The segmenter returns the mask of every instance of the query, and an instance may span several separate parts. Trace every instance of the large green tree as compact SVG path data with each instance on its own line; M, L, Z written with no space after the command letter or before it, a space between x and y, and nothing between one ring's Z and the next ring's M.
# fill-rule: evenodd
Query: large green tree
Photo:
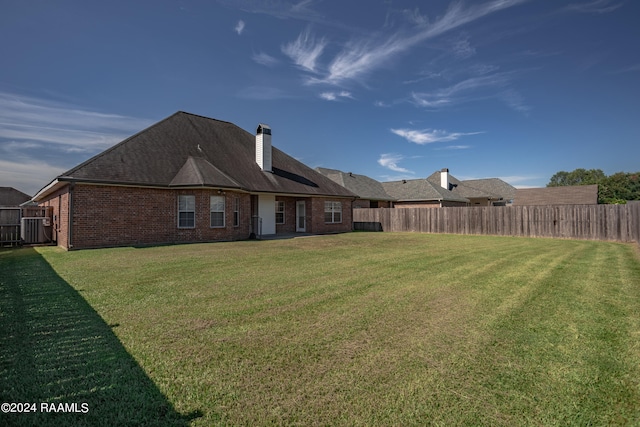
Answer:
M585 185L600 184L606 177L605 173L599 169L591 169L587 170L582 168L578 168L571 172L560 171L553 175L547 187L575 185Z
M598 184L598 203L625 203L630 200L640 200L640 172L630 173L618 172L608 176L600 169L584 169L580 168L570 172L560 171L553 175L546 187L574 185L587 185Z

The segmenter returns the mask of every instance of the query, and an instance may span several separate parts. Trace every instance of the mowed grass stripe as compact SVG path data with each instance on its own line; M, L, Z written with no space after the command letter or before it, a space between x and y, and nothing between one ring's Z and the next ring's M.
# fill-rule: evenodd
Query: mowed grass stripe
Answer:
M138 249L125 248L65 253L48 247L39 250L55 271L98 311L127 349L180 414L203 412L191 425L263 425L267 424L336 425L629 425L640 420L638 332L639 260L632 246L609 243L499 237L371 233L353 233L293 240L192 245Z

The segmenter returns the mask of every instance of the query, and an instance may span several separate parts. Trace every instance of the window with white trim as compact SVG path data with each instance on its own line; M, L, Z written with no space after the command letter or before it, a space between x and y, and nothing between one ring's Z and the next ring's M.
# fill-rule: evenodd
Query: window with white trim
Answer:
M325 223L342 223L342 207L341 202L325 201Z
M278 224L284 224L285 222L285 202L283 201L276 201L275 208L275 223Z
M233 226L237 228L240 224L240 198L238 197L234 197L233 202Z
M225 196L211 196L210 201L210 226L213 228L220 228L225 227Z
M178 195L178 228L195 228L195 195Z

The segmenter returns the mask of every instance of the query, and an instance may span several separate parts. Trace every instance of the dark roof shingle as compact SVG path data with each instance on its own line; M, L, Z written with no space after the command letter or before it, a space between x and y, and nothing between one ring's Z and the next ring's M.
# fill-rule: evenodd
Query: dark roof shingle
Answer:
M352 197L353 193L276 148L272 148L273 173L262 171L255 161L255 136L231 123L183 112L177 113L130 137L59 176L59 181L79 181L166 187L185 186L203 186L233 188L254 192Z
M12 187L0 187L0 206L12 207L16 207L23 203L28 202L31 198L30 196Z
M386 201L391 201L396 199L388 194L383 187L382 183L364 175L343 172L339 170L317 167L316 170L333 181L347 189L362 199Z
M585 205L598 203L598 184L593 185L567 186L536 188L518 189L514 199L514 205L523 206L548 205Z
M411 201L446 201L469 202L468 199L453 192L443 188L438 183L437 185L427 179L414 179L407 180L384 182L382 184L386 192L398 200L406 202Z

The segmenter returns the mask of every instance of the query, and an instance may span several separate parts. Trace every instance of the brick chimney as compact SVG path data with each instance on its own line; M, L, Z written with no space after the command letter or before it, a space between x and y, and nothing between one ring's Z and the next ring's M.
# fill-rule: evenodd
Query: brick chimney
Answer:
M449 169L444 167L441 171L441 187L447 190L449 190Z
M256 133L256 162L263 171L272 172L272 155L271 132L271 128L267 125L263 124L259 124Z

